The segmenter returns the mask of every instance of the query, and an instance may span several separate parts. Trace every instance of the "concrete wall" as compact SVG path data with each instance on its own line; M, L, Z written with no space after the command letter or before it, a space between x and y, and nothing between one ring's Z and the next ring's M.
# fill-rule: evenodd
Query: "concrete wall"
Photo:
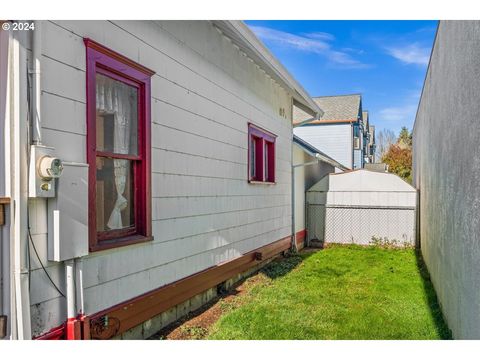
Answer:
M55 147L57 155L66 161L86 162L85 48L82 37L88 37L155 71L152 81L152 224L154 240L150 242L92 253L84 259L85 312L91 314L290 235L291 231L291 116L279 117L279 108L291 109L292 100L289 94L246 57L208 21L51 21L43 24L42 89L43 134L44 144ZM66 318L65 301L50 284L36 259L32 257L31 287L32 327L34 336L61 324ZM248 121L277 134L276 151L276 185L254 185L247 182ZM63 264L46 261L47 231L46 203L43 199L30 200L30 220L33 238L42 260L54 281L64 290Z
M326 124L324 125L306 125L294 128L294 134L299 137L345 166L351 169L353 166L353 147L352 126L349 124Z
M470 339L480 339L480 189L479 185L480 163L480 129L479 125L480 103L480 21L442 21L439 26L436 40L413 132L413 183L420 191L420 228L421 250L429 270L447 322L455 338Z

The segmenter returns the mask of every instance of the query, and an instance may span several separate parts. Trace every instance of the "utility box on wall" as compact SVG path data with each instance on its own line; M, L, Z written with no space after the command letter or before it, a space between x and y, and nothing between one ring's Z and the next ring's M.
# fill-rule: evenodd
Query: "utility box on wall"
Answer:
M56 189L56 198L48 198L48 260L53 261L62 261L88 255L88 164L63 162L63 175L57 180Z

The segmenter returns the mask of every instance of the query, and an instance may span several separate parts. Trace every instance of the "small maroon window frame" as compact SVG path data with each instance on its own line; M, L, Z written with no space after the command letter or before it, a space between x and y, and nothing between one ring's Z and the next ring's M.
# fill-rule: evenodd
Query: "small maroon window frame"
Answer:
M87 161L89 165L89 215L88 219L89 225L89 245L90 251L97 251L152 240L151 213L151 82L153 71L88 38L84 38L86 49L87 70L86 74L87 124ZM107 74L115 79L135 86L138 91L138 156L135 156L134 183L135 229L109 231L107 236L97 232L96 215L96 157L99 153L96 148L96 73ZM99 155L108 157L108 154L103 153Z
M256 183L275 184L275 147L276 135L273 134L249 122L248 127L248 181L251 183Z

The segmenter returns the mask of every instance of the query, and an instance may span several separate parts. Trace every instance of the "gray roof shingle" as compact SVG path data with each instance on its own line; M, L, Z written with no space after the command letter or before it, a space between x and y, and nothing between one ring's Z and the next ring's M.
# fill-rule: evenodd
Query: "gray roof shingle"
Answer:
M348 122L357 121L358 117L362 115L361 110L361 94L353 94L351 95L328 96L318 97L314 97L313 99L324 112L324 114L319 121L314 121L309 124L312 124L330 122ZM294 108L293 116L294 124L312 117L299 109Z

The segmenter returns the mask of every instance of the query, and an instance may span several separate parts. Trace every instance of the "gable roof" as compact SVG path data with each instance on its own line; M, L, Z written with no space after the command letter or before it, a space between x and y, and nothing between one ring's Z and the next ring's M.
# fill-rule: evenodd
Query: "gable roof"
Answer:
M350 123L358 121L359 117L362 116L361 103L361 94L353 94L349 95L327 96L313 98L314 102L325 112L320 118L321 119L314 121L308 123L310 124L342 123ZM300 110L294 109L294 124L300 122L305 119L306 114Z

